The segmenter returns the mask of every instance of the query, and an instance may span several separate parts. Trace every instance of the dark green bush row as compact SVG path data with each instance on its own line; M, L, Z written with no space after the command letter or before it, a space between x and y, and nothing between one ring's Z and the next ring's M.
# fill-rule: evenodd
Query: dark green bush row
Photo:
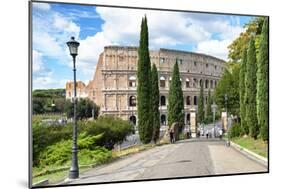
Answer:
M111 151L116 143L120 143L124 140L126 136L132 132L132 127L130 123L119 118L110 117L106 116L101 116L98 120L94 121L78 121L78 131L81 140L85 140L83 138L91 137L101 135L101 137L97 138L93 144L89 145L85 149L93 150L98 146L107 148ZM69 145L68 143L71 142L72 136L72 123L70 123L65 126L44 126L40 124L40 121L34 119L33 124L33 161L34 167L42 163L41 160L44 159L42 153L43 153L49 150L55 150L52 148L58 148L62 149L61 156L65 157L62 154L68 154L62 150L64 149L63 145ZM89 153L85 151L81 151L80 153ZM82 139L81 137L81 133L84 133ZM61 153L58 150L57 154ZM71 146L70 148L66 150L71 150ZM60 163L66 163L64 162L57 162ZM62 145L62 146L55 146L57 145ZM47 153L45 157L47 158Z
M234 123L232 127L230 129L230 138L238 137L242 134L242 130L240 125L238 123Z

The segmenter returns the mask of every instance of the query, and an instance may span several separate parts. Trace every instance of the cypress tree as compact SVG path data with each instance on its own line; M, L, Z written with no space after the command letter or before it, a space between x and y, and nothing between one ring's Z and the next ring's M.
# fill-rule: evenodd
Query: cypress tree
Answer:
M245 96L246 116L246 122L248 129L249 127L249 132L250 136L256 139L259 132L256 109L256 62L256 58L255 41L253 37L252 36L249 43L249 47L247 53L246 75L245 78Z
M264 21L262 29L260 44L259 50L259 54L257 68L257 112L258 122L260 129L260 133L263 140L268 140L268 116L269 112L268 99L268 81L269 67L268 46L268 21L267 17Z
M158 77L158 72L156 67L154 63L152 67L151 80L152 89L151 93L152 109L152 116L153 134L153 141L156 143L159 138L160 128L160 121L159 104L159 94Z
M184 115L182 111L184 109L184 105L183 94L181 85L180 76L178 65L177 61L174 65L173 70L172 79L171 84L169 89L168 106L168 123L170 127L174 122L178 122L180 125L180 132L184 124Z
M204 118L204 96L203 91L204 93L203 86L203 81L201 85L200 83L200 92L198 102L198 122L201 123L203 122Z
M245 76L246 72L247 56L247 49L244 49L243 54L241 66L239 76L239 90L240 110L240 114L241 126L244 134L248 134L249 132L249 128L247 126L245 118L246 114L245 100Z
M151 69L149 51L148 32L147 21L146 16L142 19L140 37L140 42L138 52L138 57L137 78L138 83L137 88L137 101L138 123L138 127L139 131L140 139L142 143L146 144L150 142L152 138L152 134L153 130L152 124L151 107L152 109L151 98Z
M205 113L206 111L205 116L206 118L210 116L212 116L212 112L211 107L212 101L211 92L209 88L208 93L208 95L207 102L206 110Z

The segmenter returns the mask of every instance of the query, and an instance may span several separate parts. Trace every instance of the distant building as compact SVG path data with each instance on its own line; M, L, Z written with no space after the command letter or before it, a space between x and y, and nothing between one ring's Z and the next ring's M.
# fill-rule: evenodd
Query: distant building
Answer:
M77 96L81 98L88 97L101 107L101 114L118 116L125 120L129 120L135 124L137 123L137 99L136 92L138 83L136 73L137 69L138 55L137 47L117 46L106 46L99 57L94 76L87 86L81 82L78 82L78 88ZM158 70L159 78L160 102L159 106L161 125L167 125L167 115L168 95L173 66L176 61L178 62L182 84L182 88L184 97L185 123L190 122L190 109L196 109L198 101L200 89L200 82L204 87L204 101L206 104L208 90L213 91L217 84L225 68L225 61L212 56L197 53L175 50L165 49L155 50L150 51L151 64L155 64ZM71 97L73 89L71 83L66 89L66 93L67 99Z
M86 85L82 82L80 81L75 82L77 83L76 90L77 94L76 95L78 99L81 98L86 98L88 97L88 93ZM74 83L72 82L67 82L66 85L66 99L68 99L72 100L72 99L74 96Z

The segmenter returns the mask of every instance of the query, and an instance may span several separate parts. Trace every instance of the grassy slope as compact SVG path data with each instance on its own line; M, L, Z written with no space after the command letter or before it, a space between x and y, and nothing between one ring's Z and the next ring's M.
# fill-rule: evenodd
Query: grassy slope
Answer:
M268 157L268 143L263 141L264 140L259 139L255 140L253 138L247 137L238 137L240 138L235 138L231 139L232 141L249 150L252 151L257 154L262 156L266 158Z

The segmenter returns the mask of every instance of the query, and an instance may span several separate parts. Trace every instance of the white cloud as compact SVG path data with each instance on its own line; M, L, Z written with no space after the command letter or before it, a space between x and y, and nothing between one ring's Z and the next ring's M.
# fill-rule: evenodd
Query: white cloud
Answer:
M33 50L33 72L37 72L41 70L42 68L43 63L42 58L42 54L35 50Z
M73 22L72 21L65 18L57 14L54 14L53 20L53 24L54 28L60 30L58 31L63 31L65 33L70 34L72 33L76 35L77 38L80 31L80 27L78 26Z
M49 11L51 8L49 4L47 3L42 3L34 2L32 3L33 7L33 8L45 11Z
M104 21L104 23L102 26L102 31L107 39L113 42L119 43L123 45L138 45L140 27L141 19L146 13L148 20L150 39L150 44L152 48L158 48L164 46L174 46L178 44L185 44L183 43L193 44L210 38L212 34L201 25L197 25L192 22L193 20L188 18L185 13L165 12L147 10L125 9L110 8L98 7L97 12Z
M99 32L95 34L97 35L87 37L86 39L80 41L79 53L78 60L79 61L77 67L79 66L83 73L88 75L90 79L95 71L95 67L97 62L99 58L100 53L102 53L105 46L113 44L106 38L105 39L104 33L100 32Z
M227 56L228 52L227 47L231 42L230 40L209 40L201 42L197 45L197 47L196 52L203 53L214 56L220 58L224 60L227 60Z

